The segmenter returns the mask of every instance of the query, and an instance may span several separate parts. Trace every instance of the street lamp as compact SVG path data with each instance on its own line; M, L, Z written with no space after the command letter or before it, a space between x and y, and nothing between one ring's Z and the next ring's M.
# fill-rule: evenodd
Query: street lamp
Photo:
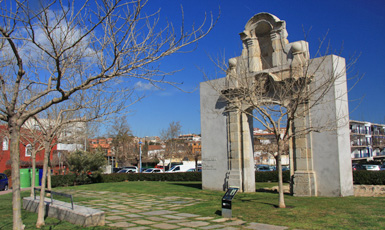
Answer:
M139 172L141 172L142 166L142 150L141 146L142 142L140 141L139 141L140 152L139 167Z

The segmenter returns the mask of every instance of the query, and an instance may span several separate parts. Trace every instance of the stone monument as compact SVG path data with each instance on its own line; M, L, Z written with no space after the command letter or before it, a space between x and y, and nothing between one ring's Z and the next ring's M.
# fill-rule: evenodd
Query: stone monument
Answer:
M231 186L238 187L240 192L255 192L255 181L253 147L253 125L252 118L239 110L240 106L247 107L240 99L237 106L224 99L223 94L229 90L239 90L237 82L245 73L255 79L267 78L274 82L283 82L289 78L296 77L296 71L303 71L304 66L313 71L307 77L312 79L311 87L322 83L324 74L343 74L332 85L326 95L322 97L322 102L306 111L306 116L295 120L293 130L299 127L303 127L331 122L332 129L315 133L311 132L305 135L295 137L291 149L293 157L293 191L295 196L349 196L353 194L352 172L351 168L348 106L345 67L345 62L343 58L332 55L314 59L310 59L308 43L304 41L288 42L285 22L270 13L261 13L252 17L247 23L244 30L240 35L243 46L241 56L230 59L228 72L225 78L202 82L200 86L201 106L202 162L203 166L202 175L202 183L203 189L224 190Z

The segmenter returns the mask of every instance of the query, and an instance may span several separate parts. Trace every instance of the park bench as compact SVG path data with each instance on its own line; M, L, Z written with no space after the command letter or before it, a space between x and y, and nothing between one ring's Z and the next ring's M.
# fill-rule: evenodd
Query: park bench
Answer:
M68 194L57 192L50 190L45 190L46 193L50 193L51 194L50 199L51 197L51 203L52 205L54 201L53 196L54 195L58 195L64 197L70 198L71 202L71 206L72 210L74 209L73 198L72 194ZM39 191L40 193L41 189L39 188L34 188L34 196L34 200L36 200L36 193L35 191Z
M95 226L101 226L105 225L105 215L104 211L83 206L74 204L72 195L53 191L47 189L46 192L51 194L51 198L44 198L45 212L45 216L56 218L60 220L64 220L74 224L79 225L84 227ZM38 211L40 196L36 196L35 191L42 191L38 188L35 188L34 191L35 195L32 197L23 197L23 207L25 210L37 213ZM71 202L64 202L59 200L55 200L53 196L60 196L70 198Z

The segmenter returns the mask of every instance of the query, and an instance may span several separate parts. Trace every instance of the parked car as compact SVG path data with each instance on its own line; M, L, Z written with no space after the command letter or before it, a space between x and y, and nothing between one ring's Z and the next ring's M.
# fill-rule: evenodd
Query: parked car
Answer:
M0 190L8 190L8 179L6 175L2 173L0 173Z
M133 169L129 168L124 168L120 170L116 173L135 173L137 172Z
M191 168L186 171L187 172L196 172L196 169L195 168Z
M263 165L264 164L260 165L256 165L256 171L263 171L261 172L266 171L274 171L275 169L275 167L273 166L267 165Z
M136 173L138 173L138 167L134 166L126 166L121 169L128 169Z
M283 167L282 165L282 171L289 171L290 170L289 166L284 165Z
M172 173L177 172L185 172L190 169L191 169L191 166L187 165L176 165L174 166L169 170L165 172L171 173L170 172Z
M145 173L161 173L164 171L162 169L156 168L149 168L144 171L142 172Z
M116 173L122 169L123 168L121 168L117 167L119 168L114 168L112 169L112 173Z
M382 165L380 168L381 171L384 171L385 169L385 165Z
M380 170L380 166L378 165L362 165L365 170L370 171L379 171Z
M352 164L352 170L354 171L365 170L365 169L362 165L358 164Z

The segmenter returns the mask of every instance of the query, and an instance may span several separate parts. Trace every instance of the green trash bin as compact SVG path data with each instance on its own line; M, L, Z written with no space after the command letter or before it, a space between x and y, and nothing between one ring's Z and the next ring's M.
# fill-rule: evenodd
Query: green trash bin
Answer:
M35 169L35 187L38 187L39 185L39 169ZM31 187L32 183L32 168L31 170L30 168L31 172L30 179L31 177L30 181L31 179L30 185Z
M26 169L20 169L20 187L22 188L26 188L31 186L31 182L30 169L28 168Z

